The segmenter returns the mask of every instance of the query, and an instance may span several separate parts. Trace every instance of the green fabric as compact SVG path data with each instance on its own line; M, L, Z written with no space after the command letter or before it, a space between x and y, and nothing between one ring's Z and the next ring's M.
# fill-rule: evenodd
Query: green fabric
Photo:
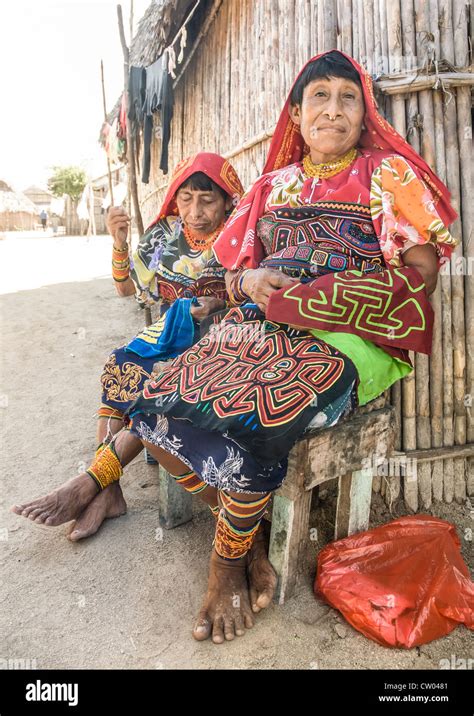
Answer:
M391 356L373 343L354 334L314 329L309 332L316 337L324 341L344 354L353 362L359 375L358 396L359 405L364 405L378 396L394 383L408 374L412 371L412 367L408 364Z

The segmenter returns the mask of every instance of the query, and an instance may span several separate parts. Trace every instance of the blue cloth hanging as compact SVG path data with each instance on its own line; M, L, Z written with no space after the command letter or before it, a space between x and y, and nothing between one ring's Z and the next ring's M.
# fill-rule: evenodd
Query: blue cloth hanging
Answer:
M130 342L125 348L126 352L134 353L144 358L155 358L159 360L173 358L182 353L194 343L195 325L190 310L192 305L199 305L198 299L194 297L190 299L186 298L177 299L163 316L153 324L147 327Z

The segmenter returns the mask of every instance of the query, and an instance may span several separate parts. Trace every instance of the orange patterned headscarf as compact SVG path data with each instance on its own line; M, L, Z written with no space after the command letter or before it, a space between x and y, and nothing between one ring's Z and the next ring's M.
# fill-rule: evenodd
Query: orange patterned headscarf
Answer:
M243 187L235 170L229 162L218 154L206 152L200 152L179 162L173 173L168 190L159 213L155 219L152 225L167 216L178 215L178 211L175 198L180 186L194 173L201 172L207 175L212 181L218 185L237 203L243 193Z
M447 188L425 161L385 119L378 112L373 90L372 80L365 70L351 57L343 52L336 50L350 62L359 75L366 109L364 119L365 130L362 131L358 145L363 148L392 150L412 163L419 176L429 187L433 195L437 211L446 227L458 217L450 202L450 193ZM289 114L291 90L282 111L273 136L263 174L273 171L302 160L308 149L298 127L292 120ZM295 80L294 85L308 65L328 53L326 52L315 56L306 63Z

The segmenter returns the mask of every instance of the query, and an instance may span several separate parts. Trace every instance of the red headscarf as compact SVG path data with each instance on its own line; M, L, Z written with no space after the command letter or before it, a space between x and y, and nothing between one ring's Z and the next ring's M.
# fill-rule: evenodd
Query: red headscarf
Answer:
M239 178L234 168L226 159L215 153L200 152L185 159L178 163L172 175L169 187L160 210L152 225L167 216L178 215L178 211L175 198L180 187L191 175L197 172L202 172L223 189L232 199L239 200L243 193L243 188Z
M374 96L372 80L365 70L351 57L346 53L336 50L351 63L359 75L365 104L364 124L366 129L362 131L358 145L363 148L392 150L412 163L418 172L418 176L429 186L433 194L437 210L444 224L448 226L458 217L450 203L450 192L425 161L379 113ZM308 150L298 127L292 120L289 114L291 92L290 92L276 127L263 173L270 172L301 160ZM324 56L327 52L315 56L307 62L298 75L293 87L309 63Z
M274 132L263 174L254 184L249 192L239 204L212 248L218 259L226 268L233 269L243 266L255 268L263 257L260 247L255 242L256 224L263 212L265 200L271 187L269 173L302 160L304 156L309 150L300 132L299 126L294 123L289 114L291 90L286 101ZM383 150L390 150L411 162L415 174L427 184L432 192L436 208L443 223L447 226L457 218L457 214L450 203L450 192L423 159L379 113L373 92L372 80L362 67L350 56L338 50L352 65L358 73L361 81L365 107L364 125L366 129L362 131L359 141L359 146L366 149ZM294 85L305 69L310 63L324 56L326 52L315 56L306 63L295 80Z

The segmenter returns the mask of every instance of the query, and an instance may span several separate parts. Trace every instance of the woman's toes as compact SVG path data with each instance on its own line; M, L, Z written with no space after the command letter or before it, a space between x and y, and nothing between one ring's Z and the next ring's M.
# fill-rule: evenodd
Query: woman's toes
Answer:
M225 639L229 641L234 639L235 637L234 622L232 618L228 617L224 618L224 631Z
M200 641L209 638L211 631L212 622L211 621L205 610L203 610L198 616L193 631L193 636L196 640Z
M244 618L245 627L248 629L252 628L254 625L254 621L251 614L249 613L245 613Z
M250 596L250 600L252 611L257 614L260 610L260 608L258 604L258 593L254 586L250 586L249 592Z
M240 614L235 616L234 620L235 626L235 635L240 636L244 635L245 631L243 619L241 615Z
M43 506L38 508L33 509L29 512L28 517L29 519L34 521L37 517L45 512L45 507Z
M16 514L21 515L25 509L25 505L14 505L10 507L10 511Z
M213 643L219 644L224 642L223 620L221 616L218 617L216 616L213 623L212 638Z
M40 524L44 524L50 513L44 511L37 514L36 518L29 518L32 519L36 523Z
M56 526L57 524L57 518L51 515L50 515L45 519L44 524L48 526Z
M273 590L269 587L262 592L258 597L256 604L261 609L267 608L270 604L272 600L273 594Z
M77 541L81 539L83 535L82 531L77 529L73 529L67 536L70 541Z

